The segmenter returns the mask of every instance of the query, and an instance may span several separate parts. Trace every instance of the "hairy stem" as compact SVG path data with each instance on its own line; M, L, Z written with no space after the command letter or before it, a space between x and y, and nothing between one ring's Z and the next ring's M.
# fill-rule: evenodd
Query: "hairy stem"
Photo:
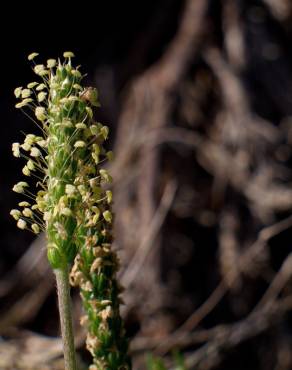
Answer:
M65 366L65 370L77 370L75 352L74 340L72 322L71 307L70 290L68 274L68 270L67 265L65 268L61 268L54 270L56 277L58 298L59 312L60 316L61 330L62 335L64 356Z

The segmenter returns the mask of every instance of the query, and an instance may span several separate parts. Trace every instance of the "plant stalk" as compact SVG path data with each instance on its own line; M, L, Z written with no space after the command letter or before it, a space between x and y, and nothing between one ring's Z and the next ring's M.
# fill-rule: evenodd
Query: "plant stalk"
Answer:
M65 370L77 370L75 351L73 331L72 321L71 306L70 289L68 271L67 265L65 268L56 269L54 270L56 277L58 299L59 311L63 344L64 359L65 365Z

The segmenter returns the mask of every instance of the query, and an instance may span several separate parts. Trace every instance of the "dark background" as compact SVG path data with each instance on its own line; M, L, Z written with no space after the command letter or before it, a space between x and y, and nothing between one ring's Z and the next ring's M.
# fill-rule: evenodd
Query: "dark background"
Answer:
M170 361L172 349L180 349L190 369L292 369L291 334L291 244L292 174L291 170L292 120L292 6L288 0L223 0L219 1L139 0L141 1L19 4L11 2L1 14L0 33L1 50L0 65L1 158L0 195L1 216L0 303L0 354L11 362L10 353L14 347L20 357L27 352L27 340L35 339L39 341L58 336L59 331L54 282L45 261L43 240L32 245L33 236L17 229L8 212L19 200L11 190L14 183L20 180L22 163L11 156L11 143L22 139L21 131L28 133L35 130L24 115L15 109L14 88L32 81L34 77L26 58L33 50L40 53L40 61L61 56L64 50L72 50L76 56L75 63L88 73L84 84L98 87L102 106L96 118L110 127L111 135L108 146L114 150L116 157L111 169L114 178L115 210L116 216L115 243L122 260L121 279L126 288L125 303L122 310L131 339L135 368L144 368L145 352L152 351ZM80 306L77 292L73 292L76 321L80 352L84 362L89 360L83 348L83 335L78 325ZM29 349L37 370L46 367L33 357L39 343ZM43 342L43 357L52 350L52 342ZM59 368L49 359L46 368ZM14 367L25 369L23 359ZM0 363L0 369L10 368Z

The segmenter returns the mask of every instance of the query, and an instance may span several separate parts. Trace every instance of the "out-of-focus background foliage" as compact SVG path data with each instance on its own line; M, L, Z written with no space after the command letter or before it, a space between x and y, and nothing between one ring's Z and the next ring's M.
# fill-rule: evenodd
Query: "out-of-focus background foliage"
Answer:
M14 108L13 89L32 80L33 76L25 56L36 50L44 60L61 55L64 50L74 50L77 62L87 73L86 84L99 88L101 105L96 118L111 128L111 138L108 144L115 151L115 159L110 169L113 176L116 220L114 240L122 261L120 279L125 287L123 313L131 343L134 368L144 369L145 353L151 351L171 365L171 354L174 349L182 351L189 369L292 370L291 290L292 258L291 254L292 229L292 3L288 0L141 0L137 1L70 2L66 4L46 2L34 4L8 3L1 13L0 102L1 138L0 217L0 369L61 369L61 348L54 282L45 258L45 241L17 229L8 212L18 201L10 187L21 178L21 163L10 154L11 142L22 140L22 131L28 133L35 130L26 117ZM81 308L77 292L73 292L77 341L81 362L88 360L84 347L84 334L78 323Z

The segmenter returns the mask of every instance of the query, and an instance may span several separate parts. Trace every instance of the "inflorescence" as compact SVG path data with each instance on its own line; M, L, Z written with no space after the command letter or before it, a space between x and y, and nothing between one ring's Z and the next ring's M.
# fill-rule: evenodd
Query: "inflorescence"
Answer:
M60 60L48 59L46 65L35 63L36 53L29 54L28 59L34 63L33 69L41 81L29 83L26 87L17 87L14 92L16 97L21 100L15 106L20 109L26 108L32 111L32 120L39 128L42 135L27 134L23 143L13 143L12 148L14 157L22 157L27 161L22 170L23 176L36 178L37 195L32 191L28 182L22 180L13 187L14 191L23 195L27 198L19 203L19 209L13 209L11 213L20 229L30 229L33 233L46 232L48 245L47 253L49 262L54 269L62 268L75 261L70 275L71 285L80 287L84 308L86 313L80 322L88 328L87 347L95 360L90 370L111 369L130 369L130 362L127 352L127 343L119 310L121 288L115 278L119 263L116 254L111 248L113 216L111 210L112 194L107 186L112 180L106 169L101 168L102 163L112 158L112 152L105 150L103 143L108 138L109 128L94 120L93 108L99 106L97 90L90 87L85 88L81 86L82 76L78 68L72 66L71 59L75 56L70 52L65 52L63 64Z

